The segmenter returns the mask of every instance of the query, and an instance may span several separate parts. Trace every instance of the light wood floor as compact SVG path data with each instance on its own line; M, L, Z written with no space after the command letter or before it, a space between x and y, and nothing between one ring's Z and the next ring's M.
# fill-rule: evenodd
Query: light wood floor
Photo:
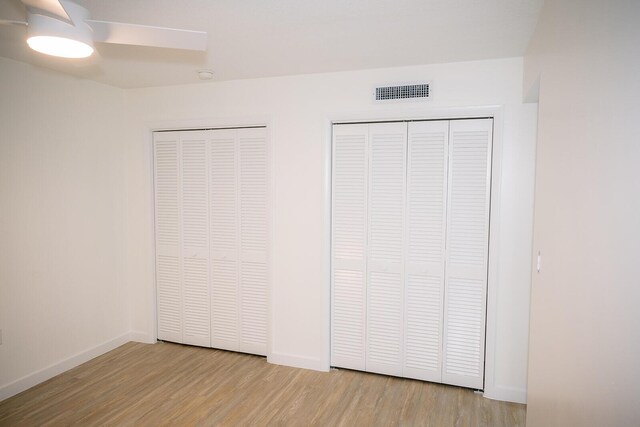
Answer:
M525 406L489 400L466 389L346 370L336 370L326 373L269 364L261 357L167 343L149 344L129 343L0 403L0 425L227 425L360 426L385 425L466 426L524 426Z

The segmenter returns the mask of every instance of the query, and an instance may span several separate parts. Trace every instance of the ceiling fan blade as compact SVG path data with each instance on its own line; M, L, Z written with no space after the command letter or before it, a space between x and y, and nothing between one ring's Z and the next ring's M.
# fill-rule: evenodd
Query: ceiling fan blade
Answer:
M29 24L25 21L17 20L4 19L0 19L0 25L13 25L26 26Z
M157 47L194 50L205 51L207 46L207 33L205 32L140 25L123 23L89 20L84 21L93 29L94 35L94 41L99 42Z
M64 7L59 0L22 0L23 4L29 8L33 12L37 11L44 12L56 18L67 22L72 24L72 21Z

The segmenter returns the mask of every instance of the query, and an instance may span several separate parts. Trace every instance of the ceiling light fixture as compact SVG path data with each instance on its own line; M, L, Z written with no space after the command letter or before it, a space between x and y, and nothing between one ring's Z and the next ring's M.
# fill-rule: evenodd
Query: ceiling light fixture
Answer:
M213 71L209 70L199 70L197 73L200 80L209 80L213 79L214 76Z
M66 58L84 58L90 56L93 52L94 49L89 45L79 41L67 38L51 36L32 36L27 41L30 48L41 53L54 56Z
M64 3L70 18L77 24L70 23L48 16L37 14L28 14L28 35L27 42L30 48L39 52L49 55L67 58L84 58L90 56L94 50L93 46L92 31L88 24L83 21L89 18L89 14L85 9L74 4L75 3Z

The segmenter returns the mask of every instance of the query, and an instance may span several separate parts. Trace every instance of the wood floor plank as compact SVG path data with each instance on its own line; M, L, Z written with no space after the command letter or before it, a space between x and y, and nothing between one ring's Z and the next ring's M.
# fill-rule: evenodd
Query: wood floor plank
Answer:
M129 343L0 403L0 426L125 425L183 425L326 426L491 426L524 426L526 406L489 400L467 389L406 379L339 369L320 372L269 364L261 357L218 350L164 343L153 344Z

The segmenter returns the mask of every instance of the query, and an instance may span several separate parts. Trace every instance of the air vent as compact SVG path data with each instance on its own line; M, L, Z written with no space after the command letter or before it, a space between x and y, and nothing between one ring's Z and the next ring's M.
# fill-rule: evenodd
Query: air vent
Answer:
M416 84L392 86L377 87L375 91L375 101L397 100L426 99L429 97L429 84Z

